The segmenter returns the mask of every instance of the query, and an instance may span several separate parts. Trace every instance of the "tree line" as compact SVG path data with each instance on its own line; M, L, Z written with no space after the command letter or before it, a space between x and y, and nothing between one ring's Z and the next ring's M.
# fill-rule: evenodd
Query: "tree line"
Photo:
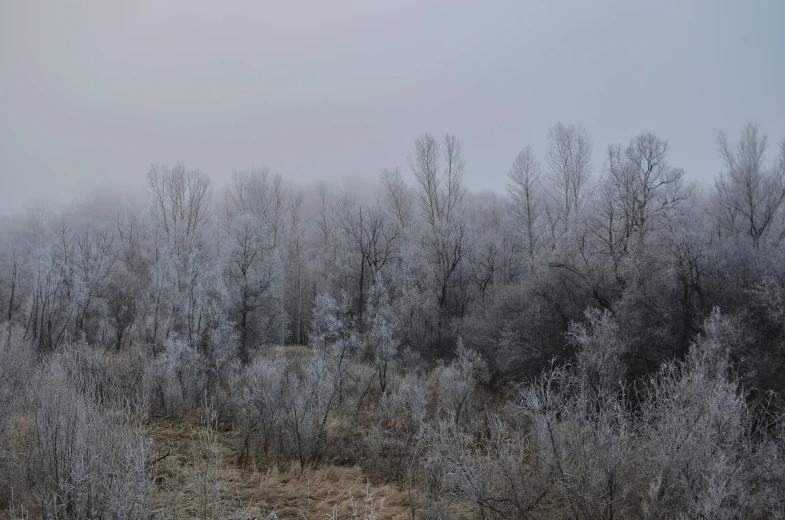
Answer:
M406 163L414 178L411 184L399 168L383 170L378 191L371 197L334 189L327 183L298 188L263 167L234 171L229 183L216 189L206 174L180 164L149 168L147 201L82 202L56 214L41 208L4 218L0 238L0 310L7 322L19 324L41 352L51 351L67 340L80 339L116 348L137 340L156 347L175 335L203 349L234 334L241 360L248 362L250 349L267 344L307 344L314 302L320 294L349 298L352 315L362 319L371 287L380 278L401 321L400 343L426 355L449 352L459 335L481 350L506 348L511 358L527 357L526 348L549 337L557 350L561 333L591 305L611 311L636 345L634 363L647 370L688 344L712 306L735 311L753 301L748 296L782 284L782 244L785 239L785 144L770 150L766 136L750 123L735 143L720 133L717 149L725 165L711 187L687 183L682 170L668 163L668 142L649 133L607 147L600 172L592 172L592 142L583 126L557 123L550 130L542 163L528 146L512 161L506 194L468 193L464 181L466 167L459 138L449 133L441 141L426 133L416 139Z

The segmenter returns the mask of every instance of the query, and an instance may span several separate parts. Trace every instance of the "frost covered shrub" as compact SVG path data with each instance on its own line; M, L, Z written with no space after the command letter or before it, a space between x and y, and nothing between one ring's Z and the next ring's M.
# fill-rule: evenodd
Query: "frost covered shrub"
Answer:
M130 350L122 354L108 352L104 348L88 344L82 340L62 347L52 355L52 361L57 363L66 374L68 378L83 389L91 388L103 402L122 403L134 403L137 412L145 414L146 397L142 383L146 363L140 351Z
M284 385L284 397L283 446L286 456L297 459L302 468L319 463L327 450L328 444L327 426L329 420L337 406L341 380L341 372L345 356L342 350L330 350L324 351L315 350L298 375L297 371L290 371Z
M375 367L353 356L344 365L344 373L342 378L341 399L341 407L347 413L360 413L367 412L371 406L372 401L377 398L379 394L376 384L377 374Z
M531 442L525 432L510 427L501 417L493 415L486 421L476 421L469 425L459 425L449 420L438 420L427 425L422 435L424 453L422 462L435 483L434 494L451 494L474 505L477 516L484 518L534 518L541 507L540 503L547 493L549 484L548 468L540 464L532 452Z
M578 349L576 364L583 380L582 383L596 395L604 391L618 391L624 379L625 367L623 358L627 350L626 346L620 339L618 335L618 326L607 310L590 309L585 312L585 323L573 322L570 326L567 335L568 342Z
M150 396L152 411L164 414L173 418L181 418L186 414L197 410L207 388L209 368L206 358L195 348L190 346L183 340L175 339L167 342L163 353L149 363L144 375L146 393Z
M611 322L589 318L590 328L572 329L573 337L582 338L577 343L590 352L579 352L576 367L558 367L545 373L540 381L523 389L521 407L527 419L537 460L548 469L549 495L567 505L573 518L643 517L648 518L765 518L782 513L785 496L782 492L785 472L782 424L764 409L751 407L733 371L732 357L746 337L737 323L714 310L703 325L704 333L695 340L685 361L668 363L639 389L642 400L634 415L623 391L613 388L614 375L607 389L592 382L591 374L610 373L591 369L598 366L597 339L617 353Z
M351 301L348 293L342 293L339 300L329 295L323 294L317 296L313 308L309 338L309 345L316 350L325 351L335 344L342 343L346 346L353 349L357 346L357 339L355 333L354 321L351 315Z
M624 400L615 393L586 391L581 374L575 374L570 367L557 367L544 373L541 379L522 391L520 407L529 424L534 460L542 466L543 477L548 483L550 494L567 504L574 518L607 518L630 515L632 510L625 500L634 481L634 461L631 456L631 448L634 441L631 420Z
M569 367L556 367L544 373L540 380L524 388L516 407L520 417L491 414L468 423L440 420L427 424L423 435L424 453L422 460L436 484L435 492L447 493L475 504L477 515L483 518L512 518L565 517L583 519L626 517L634 514L636 504L628 500L635 481L635 461L633 457L634 429L623 400L614 395L582 392L581 377Z
M738 327L715 309L704 324L705 333L695 341L685 362L667 364L647 389L649 395L643 410L644 434L642 440L650 476L651 485L644 509L649 518L655 518L680 512L688 517L711 518L751 518L758 508L766 508L768 514L783 508L783 453L785 446L781 433L782 424L777 421L767 426L768 431L760 428L761 417L748 405L745 394L731 371L729 356L742 339ZM761 472L762 461L766 470Z
M709 375L706 371L685 364L670 364L662 369L652 390L652 398L644 410L644 421L649 427L646 433L647 454L658 491L648 507L659 514L671 514L684 508L696 515L707 515L712 518L737 518L741 512L742 501L743 461L745 454L741 451L745 443L747 411L743 396L735 382Z
M757 284L747 292L753 297L756 304L761 307L769 321L776 326L781 327L785 327L785 287L772 278L766 278Z
M367 459L373 462L374 468L384 468L383 474L389 477L400 477L413 454L413 447L423 427L427 410L426 386L424 381L414 374L408 374L401 381L379 397L378 413L372 416L372 424L363 437L363 443Z
M774 424L767 422L762 422L760 427L765 430L762 434L754 431L752 436L756 441L753 445L749 455L749 462L748 485L752 491L752 497L748 504L748 510L751 518L780 518L785 517L785 475L785 424L780 416Z
M25 386L32 370L33 352L32 346L23 337L23 329L7 324L0 324L0 452L2 452L2 434L7 423L19 407Z
M438 408L454 418L456 423L468 423L480 405L476 400L478 384L487 382L488 378L487 366L484 361L476 351L466 348L460 338L456 351L456 358L451 364L444 368L438 376Z
M380 396L379 407L381 417L386 424L393 425L406 432L416 432L421 426L426 416L427 408L426 386L424 381L415 374L406 374L392 390Z
M23 339L23 329L8 324L0 325L0 499L7 499L5 491L12 482L11 470L6 463L7 452L6 439L6 429L14 416L24 411L24 400L33 366L33 349L31 344Z
M579 318L581 309L574 309L575 305L570 298L563 295L553 270L539 268L518 283L504 286L500 289L492 302L484 302L461 323L462 333L468 346L479 351L487 362L491 378L490 382L495 388L511 381L535 380L554 358L563 359L566 353L563 338L566 323L574 316ZM558 302L563 314L554 311L554 302Z
M258 461L267 459L283 424L286 403L284 391L289 367L288 361L280 355L272 359L259 358L246 367L242 376L242 388L237 395L237 420L244 439L243 452L245 456L253 456Z
M400 345L399 333L400 323L390 304L390 295L381 277L381 273L377 272L373 285L368 292L366 309L364 315L365 345L376 369L379 383L380 390L383 394L387 388L389 374L394 370Z
M83 381L74 381L56 359L46 363L35 377L34 405L31 414L33 430L28 442L27 465L28 499L39 508L42 517L55 519L148 518L150 514L148 499L154 485L152 478L146 467L148 444L138 425L129 422L130 412L122 407L106 408L100 405L97 391Z
M351 301L345 292L339 301L327 295L318 295L313 311L312 329L309 338L311 357L289 371L284 386L284 407L285 413L282 432L282 445L285 455L299 461L301 468L320 463L333 439L329 430L341 429L340 421L329 421L336 415L338 410L349 408L352 403L359 404L358 387L346 376L352 355L358 352L359 343L354 321L350 315Z

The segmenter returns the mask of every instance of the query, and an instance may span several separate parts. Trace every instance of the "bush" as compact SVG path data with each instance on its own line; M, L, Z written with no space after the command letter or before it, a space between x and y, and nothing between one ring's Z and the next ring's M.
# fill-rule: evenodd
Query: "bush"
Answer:
M644 509L651 519L682 512L691 517L719 518L753 518L756 512L783 510L785 498L781 491L772 494L774 489L783 489L783 452L785 448L781 434L782 423L775 421L761 427L764 410L752 410L746 400L746 395L731 372L730 356L742 339L737 326L715 309L704 325L705 333L691 346L689 358L685 362L667 364L647 389L648 398L643 409L644 434L642 439L651 489ZM767 458L765 475L760 472L762 458Z
M310 360L304 365L301 376L292 371L288 375L284 389L285 415L283 425L283 447L286 455L297 460L302 468L319 463L327 450L328 446L327 428L329 419L338 402L343 364L345 354L341 346L320 351L315 349Z
M30 438L26 481L30 483L29 491L30 501L38 506L43 517L55 519L148 518L150 514L148 499L154 485L147 467L148 442L140 432L139 426L128 421L129 411L121 407L103 408L98 402L97 392L87 382L72 380L57 358L43 365L35 379L34 408L32 412L33 430Z
M482 518L529 518L540 507L540 503L546 494L550 483L547 472L533 455L531 443L525 433L510 427L500 416L490 416L486 422L477 422L461 427L451 420L440 420L428 425L423 432L424 456L423 463L437 484L433 492L438 496L448 492L476 506L476 513Z
M253 456L257 462L266 461L270 455L270 450L283 424L286 403L284 391L289 369L289 362L279 354L273 359L259 358L246 367L242 379L242 390L238 393L237 416L238 424L243 436L243 456Z
M0 325L0 500L10 499L10 490L6 487L13 483L12 478L10 464L7 460L10 454L6 445L7 431L9 424L16 415L23 413L25 396L32 371L33 351L32 345L23 339L23 331L19 328L8 324Z
M188 413L196 413L207 389L208 367L207 361L198 350L190 346L183 340L174 339L167 342L164 352L149 363L144 375L144 383L146 392L151 398L152 411L160 413L174 419L180 420Z
M582 383L596 395L602 392L617 391L623 382L625 373L624 359L627 349L626 345L618 338L618 326L607 310L590 309L585 312L585 323L573 322L568 329L567 338L569 343L578 349L576 364L583 379Z
M477 391L478 383L487 383L488 379L487 365L477 352L464 346L463 341L459 339L456 351L457 358L449 365L442 370L438 376L438 408L452 417L456 423L469 423L481 404L476 401Z
M635 461L632 456L633 430L623 397L619 399L615 394L588 392L582 376L573 372L570 367L557 367L543 374L541 380L522 391L521 410L529 421L535 460L542 464L543 475L549 486L549 495L567 505L575 519L626 517L633 513L635 507L624 501L634 483Z

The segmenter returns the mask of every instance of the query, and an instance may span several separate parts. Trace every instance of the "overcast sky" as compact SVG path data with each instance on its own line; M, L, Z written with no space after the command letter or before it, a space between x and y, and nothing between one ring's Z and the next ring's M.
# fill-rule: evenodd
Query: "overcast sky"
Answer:
M142 187L149 163L168 164L178 161L209 174L220 185L233 169L265 164L292 181L376 176L383 166L406 168L406 157L417 134L456 133L463 143L470 188L503 191L509 166L520 149L530 144L542 158L548 127L556 121L583 123L594 142L594 171L599 171L606 146L649 130L671 142L671 164L683 167L691 179L710 180L720 168L715 135L723 128L734 138L748 120L756 120L774 145L785 136L785 0L574 1L289 1L267 2L126 0L67 1L1 0L0 5L0 212L18 210L36 196L62 202L99 186Z

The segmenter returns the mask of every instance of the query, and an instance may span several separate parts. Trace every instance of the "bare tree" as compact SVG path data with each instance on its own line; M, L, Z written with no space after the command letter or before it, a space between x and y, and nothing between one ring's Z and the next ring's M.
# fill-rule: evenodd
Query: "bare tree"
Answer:
M115 224L116 270L110 280L110 296L108 300L108 311L115 335L115 345L118 350L128 339L131 343L134 339L131 331L139 318L143 319L145 312L140 307L145 292L150 289L149 271L151 259L146 247L149 236L149 223L144 219L142 207L130 204L118 210Z
M280 291L281 279L278 245L284 232L285 202L280 176L270 176L265 167L248 171L234 171L232 185L226 190L225 199L224 218L222 224L226 256L224 271L228 285L233 292L232 305L239 316L240 354L242 362L248 362L252 330L257 333L259 338L280 342L283 338L283 311ZM263 308L266 325L253 323L253 315Z
M440 172L440 155L439 144L431 134L426 133L416 139L414 145L413 155L408 158L409 165L414 174L419 190L417 194L423 216L429 224L433 225L442 213L439 207L441 200L439 193L441 181Z
M549 141L547 157L548 172L547 177L554 191L554 195L560 204L560 212L565 220L579 210L584 196L584 189L591 175L591 141L582 125L566 124L558 122L549 131L548 137Z
M465 224L460 217L458 210L466 192L463 182L465 163L461 154L462 148L455 135L447 134L444 139L443 168L440 161L441 149L435 138L427 132L415 140L413 155L409 157L409 164L415 176L418 189L417 193L423 217L429 228L424 231L423 244L431 261L433 287L440 308L439 331L440 339L449 305L452 289L463 260L470 248L468 231Z
M541 168L531 148L527 147L518 154L508 174L507 192L510 198L510 211L516 220L520 234L524 242L524 249L530 259L534 259L536 253L540 245L540 238L539 221L541 214L542 197Z
M114 239L108 229L92 229L86 227L77 233L75 238L76 246L72 270L74 281L74 299L76 306L74 322L74 330L77 338L80 333L88 333L91 341L102 340L97 335L98 330L102 327L105 320L103 309L107 297L106 293L110 276L114 275L116 259L114 245ZM88 324L91 314L98 314L93 320L92 324ZM94 307L101 307L100 311L94 312Z
M392 223L380 208L367 208L352 197L344 200L337 208L339 228L343 236L345 247L343 253L347 261L341 262L348 278L356 282L358 298L358 313L361 318L365 308L365 298L368 287L372 284L377 274L392 258L396 252L400 228Z
M381 178L384 188L384 194L387 204L397 220L402 229L408 228L411 224L414 216L413 211L414 195L409 187L404 180L399 169L389 169L385 168L381 174Z
M729 226L734 233L742 230L752 239L754 246L758 247L760 240L775 220L785 198L785 141L782 142L780 155L771 166L767 167L765 163L765 154L767 147L767 134L760 134L755 123L749 123L743 131L740 140L734 147L729 143L725 134L720 132L718 139L719 150L726 167L716 184L721 206L725 213Z
M34 352L31 343L22 339L23 329L8 322L0 325L0 468L4 467L2 460L7 454L7 445L10 438L6 428L16 414L25 410L25 395L23 391L33 371ZM0 489L7 487L9 483L13 483L12 476L8 474L0 477Z
M517 276L520 258L518 230L508 217L503 199L491 193L482 203L481 207L472 209L470 220L474 222L472 246L468 259L474 291L471 296L485 302L492 301L499 289L510 282Z
M30 257L32 276L32 301L26 322L25 337L33 337L40 352L54 350L65 338L76 308L73 297L73 281L70 270L72 261L71 255L73 251L73 232L63 216L55 223L51 221L33 221Z
M251 326L248 319L252 313L268 303L275 280L276 261L268 257L272 256L271 246L265 233L259 229L264 227L250 215L242 215L227 221L226 228L228 239L228 256L224 270L229 283L236 293L232 300L232 304L239 315L240 353L242 362L249 361L249 334Z
M156 224L154 263L152 267L153 291L150 295L153 317L150 338L153 344L160 338L159 334L163 324L163 336L168 339L172 334L183 335L194 345L204 341L208 332L220 323L222 310L219 302L222 290L219 266L205 241L212 222L212 194L209 177L197 170L187 171L184 165L177 163L172 168L151 166L148 176L148 186L153 199L152 213Z
M466 191L463 182L465 163L461 155L462 147L459 140L452 134L445 134L443 157L444 164L442 168L442 152L439 144L431 134L426 133L415 140L413 154L408 160L419 188L418 195L423 215L426 221L433 226L438 222L449 222L454 209L461 203Z
M16 248L9 248L8 254L4 257L6 270L2 273L8 277L7 284L8 284L7 307L5 314L5 318L10 324L19 307L20 303L17 297L17 288L19 284L19 273L20 269L19 262L19 254Z
M154 213L157 223L163 230L171 245L178 256L185 254L194 246L198 233L204 229L210 218L211 190L209 177L198 170L187 171L183 164L177 162L172 168L151 165L148 175L148 185L154 201Z
M637 233L641 240L654 226L652 219L663 215L689 196L689 191L681 191L681 181L684 174L683 170L671 167L667 161L668 143L650 133L637 135L624 150L620 145L609 146L608 153L607 181L610 185L617 202L624 227L625 240Z
M304 198L303 191L290 186L287 195L287 208L289 219L289 223L287 227L287 275L285 280L287 287L285 294L289 296L287 303L290 327L289 340L297 344L304 344L307 334L307 323L305 316L308 310L305 300L306 296L307 272L305 262L305 236L307 228L307 223L303 215L303 204Z
M271 175L267 167L263 166L253 168L249 170L234 170L232 176L232 181L228 194L228 202L235 212L253 215L258 220L264 223L271 237L272 246L276 247L283 231L286 209L286 193L281 176L277 174Z
M691 195L691 189L683 185L684 171L673 167L667 162L668 142L646 132L636 137L625 148L617 144L608 147L605 174L596 197L595 218L591 230L599 251L610 260L614 278L623 289L636 274L625 272L627 258L636 258L636 265L656 248L649 248L653 232L665 230L685 207L684 203Z
M465 196L466 190L463 181L465 166L465 162L462 156L462 145L455 135L447 133L444 139L444 159L445 163L443 175L446 186L446 192L443 196L443 203L440 205L444 214L443 219L449 222L453 211L461 202Z

